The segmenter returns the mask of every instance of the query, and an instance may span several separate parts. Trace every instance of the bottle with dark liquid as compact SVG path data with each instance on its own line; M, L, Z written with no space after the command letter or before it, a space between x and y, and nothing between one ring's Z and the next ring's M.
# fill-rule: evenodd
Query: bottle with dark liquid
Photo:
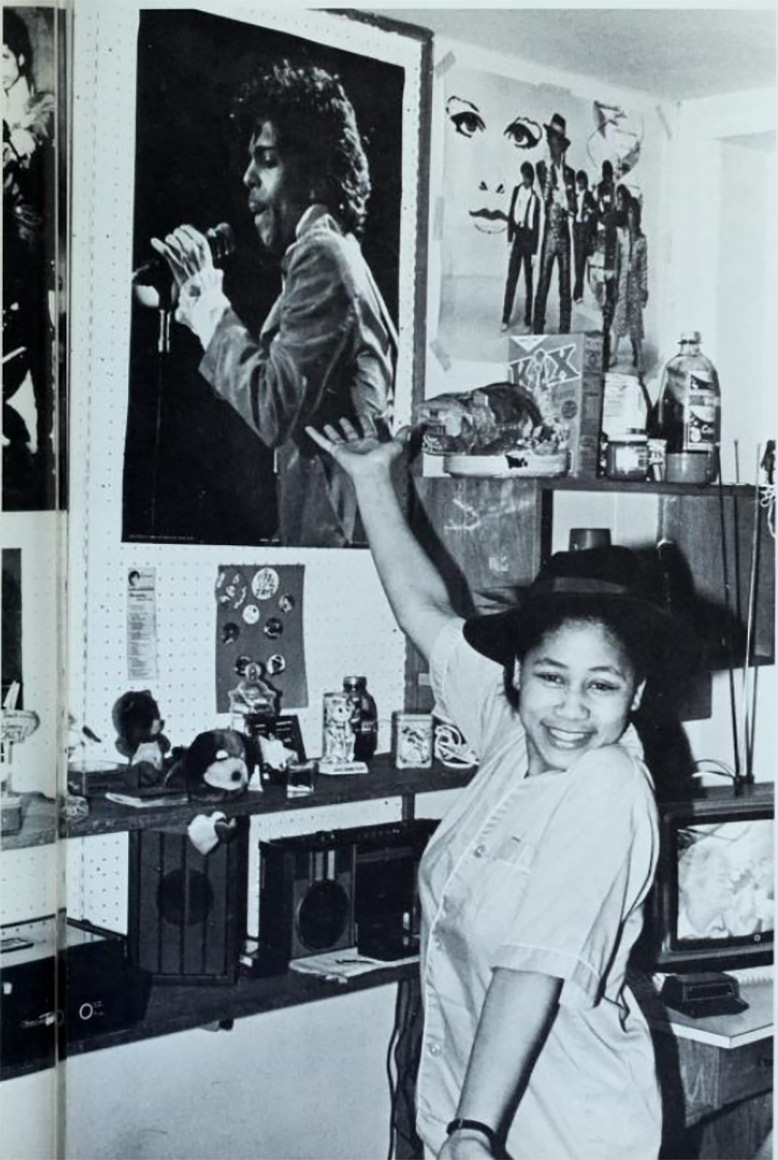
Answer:
M665 366L655 415L649 425L654 430L649 432L667 441L667 454L698 453L708 458L707 477L712 480L716 476L718 447L720 440L720 390L718 376L715 366L700 350L700 333L695 331L681 335L679 352Z
M354 760L369 761L375 754L378 736L378 722L376 702L367 689L367 681L365 676L346 676L343 681L343 689L353 700L356 711Z

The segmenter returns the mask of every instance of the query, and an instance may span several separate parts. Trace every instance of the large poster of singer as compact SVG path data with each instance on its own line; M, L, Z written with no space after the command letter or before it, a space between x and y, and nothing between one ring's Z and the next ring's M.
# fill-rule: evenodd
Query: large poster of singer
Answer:
M569 91L524 82L455 64L441 78L437 104L441 121L443 168L439 200L440 283L438 349L454 359L505 361L505 335L551 334L602 330L608 339L612 365L642 370L643 313L648 301L648 254L643 217L646 170L643 115L614 105L581 97Z
M319 427L343 417L378 433L391 427L395 385L401 222L404 68L282 31L197 11L141 11L138 44L133 296L123 501L123 539L130 541L359 547L365 540L350 483L305 434L306 424Z
M3 347L2 502L5 510L42 510L56 506L56 463L60 440L57 428L55 324L57 296L56 271L57 241L56 204L58 112L56 99L58 60L54 7L3 7L3 33Z

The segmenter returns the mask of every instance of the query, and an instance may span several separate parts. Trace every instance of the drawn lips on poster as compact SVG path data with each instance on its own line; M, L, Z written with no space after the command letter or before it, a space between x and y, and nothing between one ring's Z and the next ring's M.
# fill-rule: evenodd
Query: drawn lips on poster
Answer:
M440 197L440 311L436 348L457 360L505 362L505 331L520 334L602 329L605 266L612 277L614 254L606 256L605 218L615 206L615 189L639 164L643 134L642 118L616 106L574 97L571 93L455 65L443 75L443 173L440 187L430 192ZM643 195L630 177L629 194L640 203ZM608 221L609 243L614 243L615 218ZM544 282L544 252L549 270Z
M123 539L130 541L334 547L366 544L351 484L304 433L306 424L321 427L342 417L389 427L397 352L405 68L280 31L205 13L186 11L141 11L138 41L133 302L123 500ZM214 239L224 239L226 222L231 242L214 256Z

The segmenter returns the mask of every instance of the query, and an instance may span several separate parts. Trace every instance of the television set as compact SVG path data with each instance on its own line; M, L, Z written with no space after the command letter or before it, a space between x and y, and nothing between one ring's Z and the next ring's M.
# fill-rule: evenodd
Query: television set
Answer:
M656 879L646 906L645 925L638 956L640 966L653 972L727 971L772 964L774 931L773 825L774 819L774 784L743 785L737 795L732 787L701 787L688 800L660 803L661 847Z

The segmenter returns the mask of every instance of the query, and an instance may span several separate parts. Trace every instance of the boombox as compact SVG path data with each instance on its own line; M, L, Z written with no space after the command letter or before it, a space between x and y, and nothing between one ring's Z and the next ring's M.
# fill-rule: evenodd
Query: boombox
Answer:
M239 818L234 836L204 856L193 846L184 826L166 830L143 830L130 833L128 931L130 962L150 973L156 982L187 983L235 983L246 930L249 818Z
M356 946L360 953L379 959L392 960L410 955L418 949L417 869L420 858L437 821L418 820L310 834L260 843L259 959L264 972L285 971L290 960Z

